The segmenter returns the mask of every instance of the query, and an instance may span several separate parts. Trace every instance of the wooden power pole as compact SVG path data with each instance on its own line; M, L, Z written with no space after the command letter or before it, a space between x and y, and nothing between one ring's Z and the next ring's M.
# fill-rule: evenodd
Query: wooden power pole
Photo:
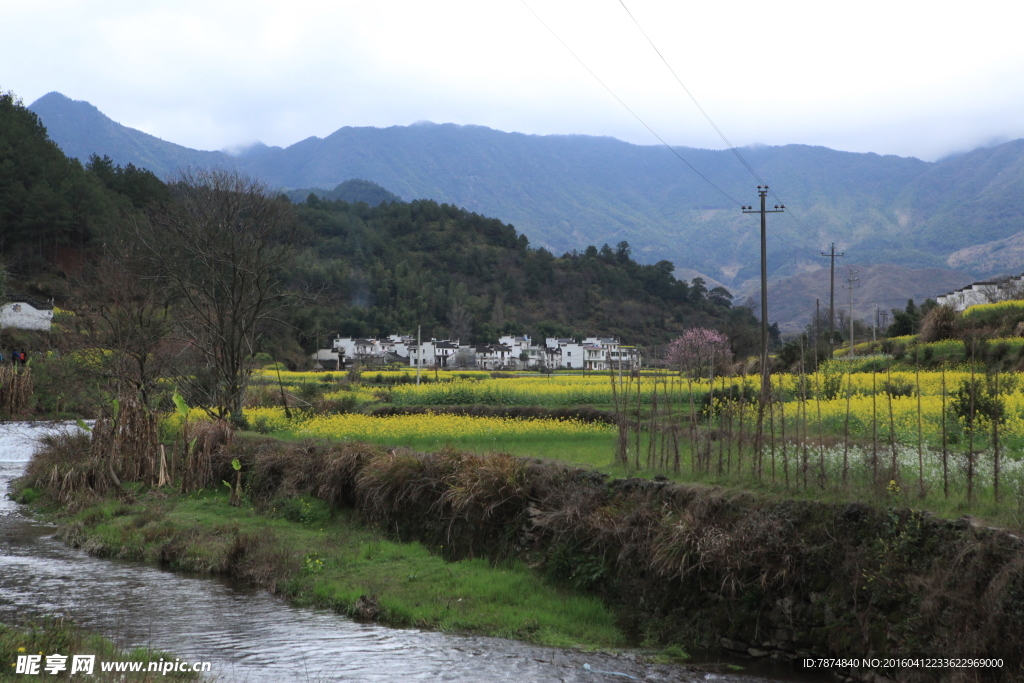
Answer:
M770 379L768 355L768 305L767 282L766 231L766 214L771 213L784 212L784 205L775 205L774 209L766 209L766 197L768 190L768 186L757 185L760 202L760 209L755 209L750 206L742 207L743 213L760 213L761 277L761 393L762 405L769 399L770 391Z
M829 341L830 357L834 350L834 321L835 317L834 298L835 272L835 259L838 257L844 257L844 253L835 254L835 244L832 242L830 251L827 255L824 251L821 255L830 257L830 278L829 323Z

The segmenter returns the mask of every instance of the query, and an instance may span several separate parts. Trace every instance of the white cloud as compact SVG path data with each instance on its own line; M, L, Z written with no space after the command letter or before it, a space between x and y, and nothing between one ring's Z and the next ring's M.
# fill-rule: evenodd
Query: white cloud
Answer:
M0 20L8 29L0 47L1 83L30 101L53 89L91 102L118 121L191 147L218 148L259 139L284 146L311 135L325 136L342 125L392 125L424 120L474 123L523 132L607 134L647 145L657 142L576 61L518 0L423 2L295 2L287 5L263 1L94 2L68 1L0 5ZM1024 8L1015 3L863 2L852 5L816 2L755 2L685 3L648 0L626 2L682 78L735 144L794 142L933 158L995 138L1024 136L1020 113L1024 98L1024 42L1017 39ZM721 141L687 99L616 0L527 2L602 79L665 138L675 144L721 147Z

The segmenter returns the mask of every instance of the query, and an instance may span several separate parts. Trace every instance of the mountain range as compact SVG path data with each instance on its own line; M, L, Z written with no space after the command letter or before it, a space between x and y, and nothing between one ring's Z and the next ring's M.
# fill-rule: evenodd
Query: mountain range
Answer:
M737 150L758 175L754 178L731 150L636 145L608 137L508 133L479 126L425 123L384 128L344 126L325 138L311 137L284 148L259 144L231 152L193 150L114 122L90 104L51 92L30 105L65 153L85 161L91 154L108 155L117 163L145 167L166 178L185 166L214 166L242 170L284 191L330 189L352 178L374 182L403 199L429 198L511 222L535 244L559 254L593 244L628 242L641 262L672 261L680 278L699 276L746 296L757 288L759 238L757 217L743 214L739 206L757 203L758 177L770 183L769 206L784 202L787 211L769 217L769 270L774 281L813 272L828 265L820 253L834 243L847 259L868 266L895 264L906 269L929 269L927 278L902 275L900 280L938 287L933 296L976 279L1021 270L1024 259L1024 140L1017 140L932 162L911 158L847 152L803 145L745 147ZM698 170L705 180L679 160L677 154Z

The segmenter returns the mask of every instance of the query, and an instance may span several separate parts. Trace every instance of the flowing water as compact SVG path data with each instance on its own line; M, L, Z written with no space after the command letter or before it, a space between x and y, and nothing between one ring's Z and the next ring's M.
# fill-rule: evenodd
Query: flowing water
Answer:
M595 681L716 681L736 683L782 679L690 671L683 667L652 665L631 657L538 647L511 640L455 635L358 623L330 612L293 607L278 598L224 580L184 575L141 563L97 559L53 539L54 527L29 520L5 494L9 481L23 473L38 438L52 427L29 423L0 423L0 622L13 623L37 616L66 615L86 628L106 635L123 647L144 646L166 651L189 661L212 661L213 679L228 681Z

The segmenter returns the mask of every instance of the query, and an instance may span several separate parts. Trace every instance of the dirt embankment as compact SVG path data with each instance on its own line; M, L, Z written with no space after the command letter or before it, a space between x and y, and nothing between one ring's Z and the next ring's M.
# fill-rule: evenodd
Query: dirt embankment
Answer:
M240 458L247 494L257 504L290 495L311 494L336 507L356 507L372 523L404 540L420 540L453 558L518 556L556 581L601 595L615 607L628 631L649 644L678 643L788 661L808 654L839 657L916 655L1002 658L1004 666L999 670L903 671L896 676L904 680L1022 680L1024 668L1024 546L1018 537L1003 531L974 527L966 520L942 520L917 511L877 508L866 505L767 500L752 494L645 480L607 480L600 474L558 464L503 456L479 456L453 451L425 454L354 444L328 446L249 442L228 447L212 459L213 480L229 479L232 458ZM59 466L41 461L29 475L28 484L41 487L60 478Z

